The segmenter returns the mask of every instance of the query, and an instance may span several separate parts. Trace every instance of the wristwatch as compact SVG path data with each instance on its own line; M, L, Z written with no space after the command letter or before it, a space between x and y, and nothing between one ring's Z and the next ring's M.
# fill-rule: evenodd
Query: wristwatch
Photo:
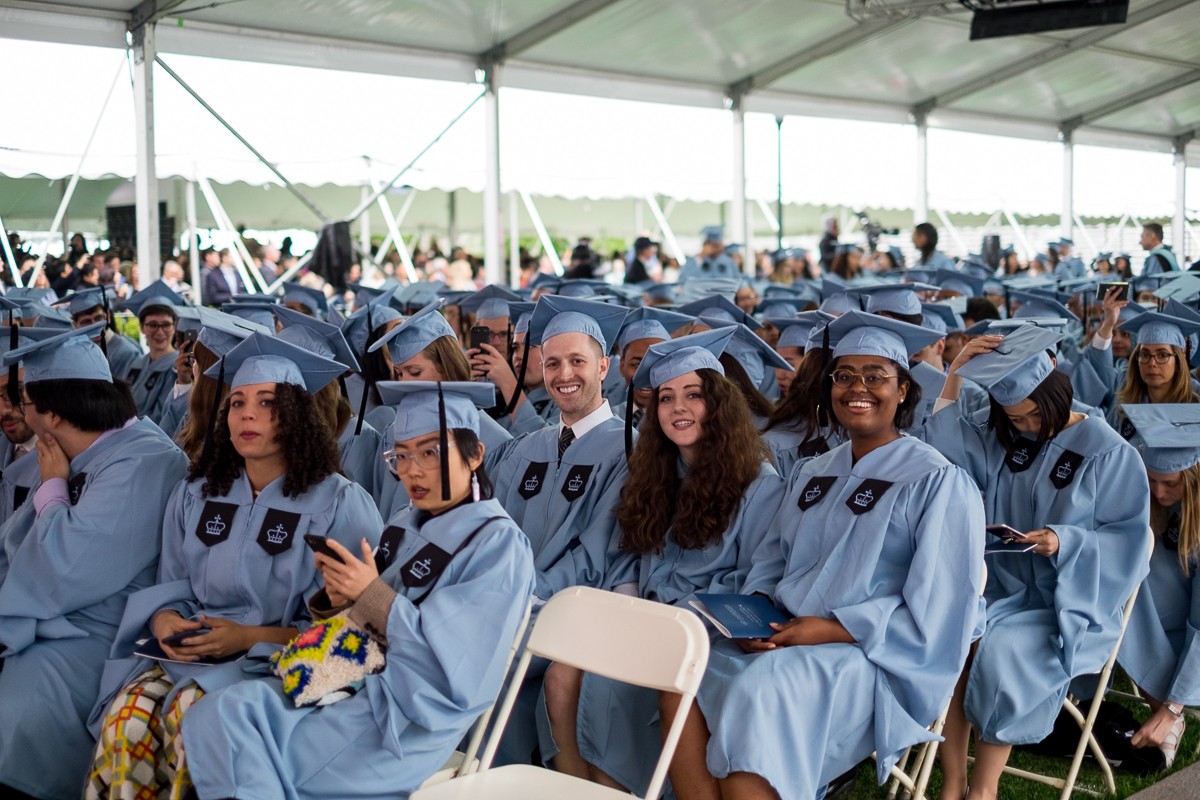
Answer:
M1178 718L1184 711L1184 707L1182 704L1172 703L1167 703L1165 706L1169 713Z

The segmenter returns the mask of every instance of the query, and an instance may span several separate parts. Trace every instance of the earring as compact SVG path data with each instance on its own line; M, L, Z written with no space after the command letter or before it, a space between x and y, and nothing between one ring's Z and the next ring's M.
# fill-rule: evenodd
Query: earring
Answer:
M473 501L478 502L480 499L481 495L479 483L476 473L472 470L471 481L471 485Z

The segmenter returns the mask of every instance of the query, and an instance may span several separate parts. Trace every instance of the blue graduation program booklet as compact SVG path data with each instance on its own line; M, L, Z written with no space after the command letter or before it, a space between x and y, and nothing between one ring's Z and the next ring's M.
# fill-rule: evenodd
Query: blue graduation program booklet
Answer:
M769 638L778 631L770 627L770 623L784 623L791 619L786 613L781 611L767 598L761 595L711 594L700 594L688 602L707 619L725 636L731 638Z

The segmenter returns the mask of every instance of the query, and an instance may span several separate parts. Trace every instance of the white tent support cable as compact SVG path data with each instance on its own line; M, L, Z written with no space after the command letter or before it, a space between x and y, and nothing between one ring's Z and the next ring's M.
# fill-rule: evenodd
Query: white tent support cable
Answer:
M669 220L678 204L676 198L672 197L667 200L666 206L661 207L663 218ZM650 237L657 242L663 238L663 226L658 223L656 218L656 225Z
M942 227L950 233L959 251L965 254L970 252L969 247L962 238L957 228L951 221L949 215L945 213L942 209L938 208L933 210L942 223Z
M760 197L755 197L754 201L761 213L770 230L775 233L779 233L780 229L780 225L779 221L767 202Z
M1073 218L1074 225L1087 248L1087 252L1093 255L1100 251L1079 214L1076 213ZM1080 248L1076 245L1074 255L1078 257Z
M418 278L409 249L401 234L400 226L412 206L418 191L410 188L398 214L393 215L385 194L377 195L376 201L389 232L388 237L400 256L406 275L410 283L416 283ZM379 252L386 255L386 248L389 242L385 241Z
M557 275L562 276L564 272L561 256L557 252L552 240L547 231L540 215L529 193L523 190L519 190L520 197L530 217L544 252L550 259Z
M58 234L67 208L78 184L82 170L111 99L119 78L126 67L124 58L122 58L115 73L74 172L64 192L45 240L42 251L38 257L28 282L28 286L34 286L41 273L46 255L50 244ZM17 286L21 285L18 277Z
M19 272L19 267L16 263L15 257L9 242L7 228L5 227L2 219L0 219L0 247L2 247L4 255L16 287L22 288L23 286Z
M1014 212L1005 204L1002 208L1003 213L1013 230L1014 235L1021 247L1023 255L1026 260L1030 259L1035 253L1034 249L1026 236L1022 225Z
M265 292L261 277L253 267L253 260L247 261L248 255L243 253L244 249L240 234L229 224L222 207L210 183L204 175L197 175L197 183L216 221L223 239L229 242L231 256L245 288L248 293Z
M650 208L669 252L682 266L685 261L686 257L681 248L656 197L651 192L645 196L646 201Z

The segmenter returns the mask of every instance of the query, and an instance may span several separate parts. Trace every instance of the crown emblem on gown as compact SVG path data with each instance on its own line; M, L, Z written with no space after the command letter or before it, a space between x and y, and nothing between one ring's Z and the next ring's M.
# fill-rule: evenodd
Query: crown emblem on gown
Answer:
M413 562L409 571L416 578L423 578L427 576L431 573L431 559L426 559Z
M530 492L536 491L540 482L537 476L532 476L525 481L524 486L525 491Z
M573 492L579 491L583 485L583 479L579 475L575 475L568 483L568 489Z
M820 497L822 493L822 488L814 486L805 493L804 498L805 502L810 503L814 501Z
M857 494L854 499L854 505L864 508L867 507L873 502L874 498L872 490L868 489Z
M220 536L227 527L219 514L207 522L205 526L205 531L207 535L214 536Z
M1073 470L1073 465L1069 463L1061 463L1056 470L1056 477L1060 479L1065 479L1069 477Z
M285 542L289 534L282 524L278 524L275 528L268 530L266 534L267 541L271 544L281 544Z
M1021 449L1014 451L1011 458L1012 462L1017 465L1024 465L1029 459L1028 449L1022 448Z

